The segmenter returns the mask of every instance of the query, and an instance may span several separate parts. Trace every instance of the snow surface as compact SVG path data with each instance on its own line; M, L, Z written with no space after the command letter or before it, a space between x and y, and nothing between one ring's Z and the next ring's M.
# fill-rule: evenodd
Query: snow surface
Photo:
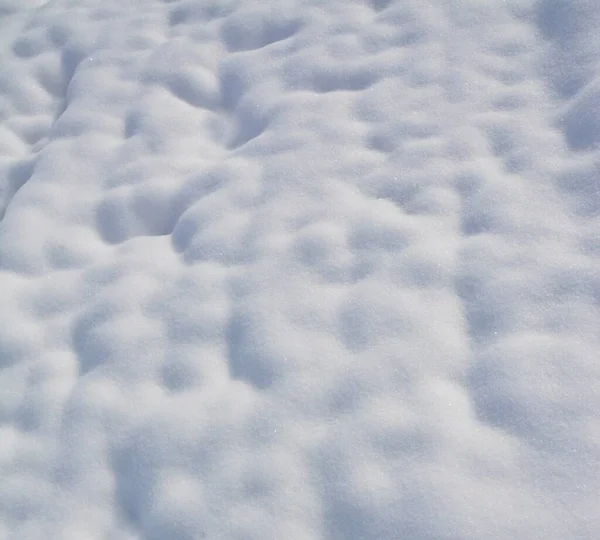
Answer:
M600 7L598 0L0 0L0 540L113 540L278 539L311 540L533 540L598 539L600 530Z

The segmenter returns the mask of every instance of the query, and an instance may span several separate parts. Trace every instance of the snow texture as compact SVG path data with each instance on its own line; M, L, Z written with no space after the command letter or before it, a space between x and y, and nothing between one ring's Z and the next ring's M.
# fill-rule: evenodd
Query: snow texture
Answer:
M44 0L0 0L0 540L267 540L593 540L600 532L600 4L594 0Z

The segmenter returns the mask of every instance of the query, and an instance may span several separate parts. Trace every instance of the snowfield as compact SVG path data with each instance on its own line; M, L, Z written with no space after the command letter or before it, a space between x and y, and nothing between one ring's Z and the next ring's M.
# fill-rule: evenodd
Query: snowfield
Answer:
M591 0L0 0L0 540L596 540L600 534L600 2Z

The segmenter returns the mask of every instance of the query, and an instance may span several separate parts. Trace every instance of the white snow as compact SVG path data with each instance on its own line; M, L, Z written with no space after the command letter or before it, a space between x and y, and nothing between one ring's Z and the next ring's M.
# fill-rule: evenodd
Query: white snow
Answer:
M0 540L243 540L534 540L597 539L600 531L600 3L594 0L149 0L0 0Z

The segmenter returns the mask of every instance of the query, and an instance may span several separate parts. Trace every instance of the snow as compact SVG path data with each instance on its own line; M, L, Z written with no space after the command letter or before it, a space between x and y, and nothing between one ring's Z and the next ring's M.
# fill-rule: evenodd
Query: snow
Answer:
M95 0L0 0L0 539L120 540L273 539L555 540L597 538L600 527L600 54L600 4L593 0L431 0Z

